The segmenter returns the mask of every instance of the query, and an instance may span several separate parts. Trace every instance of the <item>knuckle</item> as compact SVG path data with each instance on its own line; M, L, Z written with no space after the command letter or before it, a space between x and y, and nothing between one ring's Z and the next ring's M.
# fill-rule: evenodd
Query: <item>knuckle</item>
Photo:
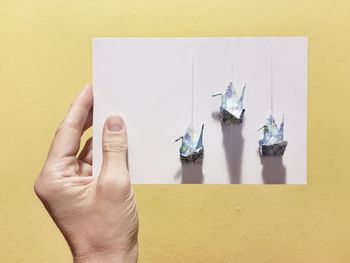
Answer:
M73 130L79 129L79 126L72 120L66 117L60 124L57 128L55 132L55 136L59 135L63 133L64 134L68 132L75 131Z
M61 123L57 128L54 135L55 135L56 138L62 131L63 127L63 126Z
M38 177L36 179L34 183L34 190L37 196L42 200L46 200L50 198L50 195L53 195L56 190L54 186L54 184L52 184L52 177L51 175L55 172L50 168L52 167L48 167L45 165L42 170Z
M34 186L34 190L36 194L40 199L44 199L48 196L49 192L47 185L40 176L35 180Z
M63 121L57 128L54 135L56 137L58 137L66 131L68 127Z
M128 193L129 192L131 188L130 179L128 178L104 178L98 183L97 190L101 195L109 197L114 196L124 195Z
M106 152L118 152L116 153L125 152L127 150L127 146L125 142L118 140L107 140L103 142L103 151Z
M56 134L58 134L66 129L67 125L66 121L64 119L57 128L56 130Z

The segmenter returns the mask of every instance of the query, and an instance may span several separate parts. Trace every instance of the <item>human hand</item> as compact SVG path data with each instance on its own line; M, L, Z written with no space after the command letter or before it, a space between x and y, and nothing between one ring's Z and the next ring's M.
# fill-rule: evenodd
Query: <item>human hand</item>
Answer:
M69 245L73 255L74 262L137 262L138 254L138 216L127 165L127 135L125 125L121 117L115 116L107 118L103 131L103 160L101 172L99 177L92 177L92 141L90 137L78 156L81 135L92 125L92 112L93 100L92 89L91 85L86 85L73 103L67 115L57 130L50 148L47 159L34 185L35 191L58 227L63 234Z

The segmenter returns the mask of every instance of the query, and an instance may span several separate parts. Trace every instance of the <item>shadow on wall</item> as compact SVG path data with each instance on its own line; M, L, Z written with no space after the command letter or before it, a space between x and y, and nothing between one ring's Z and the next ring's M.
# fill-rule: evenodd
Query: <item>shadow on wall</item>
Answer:
M230 176L230 180L231 184L240 184L241 182L242 159L242 155L244 143L244 139L242 136L242 129L244 124L244 120L242 124L225 124L221 123L222 132L223 138L223 146L225 151L226 161L227 166ZM221 122L220 117L220 112L212 112L212 118L216 120Z
M181 184L202 184L204 179L203 174L203 168L202 170L203 165L202 161L190 162L187 163L183 161L181 161L181 169L176 173L175 178L181 177Z
M283 163L283 157L281 156L260 156L260 159L262 167L262 175L263 183L266 184L286 184L286 168Z

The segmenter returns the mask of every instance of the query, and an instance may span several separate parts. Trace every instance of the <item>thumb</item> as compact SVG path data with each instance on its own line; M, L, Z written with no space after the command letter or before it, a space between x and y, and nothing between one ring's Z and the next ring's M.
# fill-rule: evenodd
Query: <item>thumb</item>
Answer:
M127 136L125 124L123 120L120 116L110 116L106 121L104 126L102 139L103 153L103 158L101 174L99 179L108 183L111 182L124 181L129 177L128 173L127 164Z

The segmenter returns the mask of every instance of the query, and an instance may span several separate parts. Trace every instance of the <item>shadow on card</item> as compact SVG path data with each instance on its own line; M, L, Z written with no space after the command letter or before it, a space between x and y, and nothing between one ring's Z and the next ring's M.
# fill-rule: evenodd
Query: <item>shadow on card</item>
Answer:
M181 161L181 169L176 173L175 178L177 177L181 177L181 184L202 184L204 179L203 176L203 165L202 161L191 162L187 162Z
M224 148L226 159L227 168L230 176L230 180L231 184L240 184L241 182L242 159L242 155L244 143L244 138L242 135L243 122L242 124L235 123L231 123L227 124L221 123L221 127L223 139L222 143ZM221 121L220 116L220 112L212 112L212 118L218 121Z
M260 156L260 160L262 167L262 175L263 183L266 184L286 184L286 168L283 163L283 159L282 156Z

